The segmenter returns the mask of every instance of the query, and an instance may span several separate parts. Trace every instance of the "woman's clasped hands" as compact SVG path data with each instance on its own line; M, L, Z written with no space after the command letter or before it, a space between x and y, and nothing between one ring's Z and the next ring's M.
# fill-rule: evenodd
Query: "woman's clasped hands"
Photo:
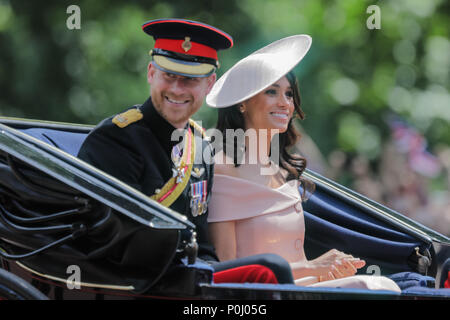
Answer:
M358 258L353 257L352 255L346 254L335 249L333 249L313 260L309 261L310 267L315 274L318 278L319 282L324 281L337 279L352 276L356 274L357 270L365 266L365 261Z
M299 266L292 271L302 272L304 276L315 276L319 282L333 280L347 277L355 275L359 269L365 266L365 261L348 254L346 254L335 249L333 249L315 259L305 262L305 264L297 265Z

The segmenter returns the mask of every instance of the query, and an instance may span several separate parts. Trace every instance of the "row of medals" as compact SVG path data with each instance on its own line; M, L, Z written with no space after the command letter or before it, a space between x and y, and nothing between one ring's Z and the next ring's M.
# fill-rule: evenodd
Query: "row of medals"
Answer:
M207 190L206 185L203 180L199 182L192 183L190 187L190 193L191 197L190 204L191 212L194 217L201 215L206 212L207 208L206 195ZM185 173L186 168L181 166L181 160L183 152L179 145L175 145L172 151L171 158L174 165L172 169L173 177L176 177L176 184L181 183L185 176L186 172Z

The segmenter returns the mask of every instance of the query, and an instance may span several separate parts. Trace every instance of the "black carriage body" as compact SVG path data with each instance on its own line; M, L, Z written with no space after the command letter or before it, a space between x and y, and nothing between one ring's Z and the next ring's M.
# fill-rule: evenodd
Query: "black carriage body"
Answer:
M391 292L348 289L300 287L293 285L231 284L213 284L212 279L212 268L204 263L195 263L195 226L183 216L158 204L141 193L74 157L92 126L3 118L0 125L0 244L3 267L23 278L28 279L51 298L91 299L98 297L165 298L170 297L212 299L406 299L450 297L450 293L445 289L433 290L424 287L433 285L431 276L438 274L440 266L436 258L436 250L450 245L450 239L422 225L372 201L311 171L304 174L316 184L316 191L304 206L306 231L305 250L310 260L333 247L365 259L368 265L359 273L389 275L396 273L422 275L422 287L396 294ZM71 265L81 269L81 289L70 290L72 272Z
M82 270L82 283L94 287L103 287L142 293L152 287L167 270L182 258L184 249L194 238L183 239L180 230L187 229L193 234L193 225L182 216L154 202L130 187L69 155L29 135L36 134L39 128L16 130L2 125L0 139L3 148L0 157L1 192L0 215L1 255L8 260L16 260L20 267L42 276L56 280L65 281L69 276L66 270L73 265ZM63 131L63 135L70 138L77 138L86 133ZM55 144L51 137L44 135L48 142ZM75 145L73 140L68 145L70 149Z

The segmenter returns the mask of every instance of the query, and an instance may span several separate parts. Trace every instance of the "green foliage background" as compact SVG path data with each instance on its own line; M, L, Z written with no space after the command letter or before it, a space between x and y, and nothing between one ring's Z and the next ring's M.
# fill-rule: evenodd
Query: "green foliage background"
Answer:
M340 1L308 0L151 1L61 0L46 1L0 0L0 115L94 124L103 118L134 104L143 102L148 96L149 89L146 80L146 69L153 40L141 31L141 25L148 20L166 17L174 17L198 20L221 28L234 37L235 45L232 49L219 53L222 67L218 72L219 76L242 57L275 40L289 35L303 33L311 35L313 39L312 49L295 71L299 78L303 106L308 118L302 124L303 128L313 139L324 156L337 149L348 153L363 154L375 163L380 154L382 144L390 133L385 118L391 113L399 115L408 121L427 137L431 149L437 146L450 144L450 65L449 16L450 2L443 0L396 0L384 1L344 0ZM69 30L66 25L67 7L76 3L81 9L81 30ZM369 30L365 24L370 15L366 10L373 3L381 8L381 30ZM208 128L214 126L216 119L215 110L204 107L196 116Z

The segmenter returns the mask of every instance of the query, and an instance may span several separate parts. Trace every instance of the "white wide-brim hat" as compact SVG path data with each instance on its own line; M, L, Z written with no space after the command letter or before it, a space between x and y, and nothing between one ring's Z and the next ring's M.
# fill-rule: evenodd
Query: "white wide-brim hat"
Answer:
M280 79L290 71L301 61L308 51L311 45L312 40L309 35L294 35L276 41L256 51L238 62L225 73L220 78L214 85L211 91L206 98L206 103L211 107L219 108L228 107L244 101L254 96Z

